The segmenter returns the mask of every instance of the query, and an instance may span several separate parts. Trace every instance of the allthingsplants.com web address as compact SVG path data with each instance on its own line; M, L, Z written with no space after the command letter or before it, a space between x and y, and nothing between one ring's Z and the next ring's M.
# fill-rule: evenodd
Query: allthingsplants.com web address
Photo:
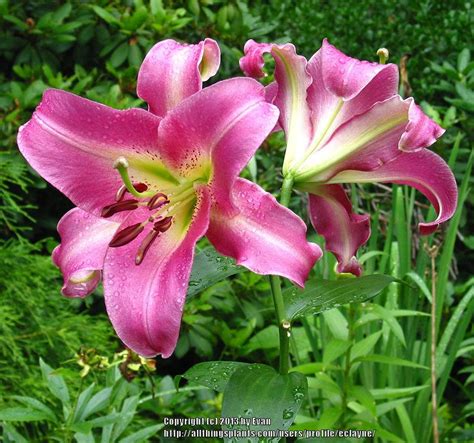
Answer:
M163 436L169 438L283 438L287 437L300 438L356 438L360 439L365 438L373 438L376 432L372 430L336 430L332 429L314 430L217 430L195 429L186 430L176 429L165 429Z

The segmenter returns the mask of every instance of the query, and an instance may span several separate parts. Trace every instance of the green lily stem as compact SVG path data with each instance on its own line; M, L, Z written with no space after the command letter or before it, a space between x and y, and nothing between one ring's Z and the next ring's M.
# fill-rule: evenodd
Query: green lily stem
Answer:
M279 328L280 353L279 372L283 375L288 374L289 368L289 346L291 334L291 323L286 317L285 308L282 294L280 277L271 275L270 281L276 316ZM289 203L293 186L293 179L290 175L284 178L281 190L280 202L283 206L287 207Z

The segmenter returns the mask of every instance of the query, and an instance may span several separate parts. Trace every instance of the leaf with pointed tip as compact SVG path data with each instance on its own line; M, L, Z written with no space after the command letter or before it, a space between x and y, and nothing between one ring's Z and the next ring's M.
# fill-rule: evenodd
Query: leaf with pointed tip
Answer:
M271 367L259 364L250 364L236 370L230 379L224 392L222 415L223 419L229 418L230 422L223 426L223 430L286 430L291 426L306 395L308 389L306 377L302 373L294 372L284 375L278 373ZM256 437L245 440L252 442L262 441ZM264 418L269 420L266 422L252 421ZM233 422L238 418L238 423Z
M284 291L284 295L287 317L291 320L311 314L313 315L345 304L365 301L377 295L391 283L398 280L390 276L386 275L371 275L357 278L342 279L334 281L320 280L313 284L309 285L303 290L299 290L295 288L290 288Z
M187 297L192 297L209 287L230 276L245 270L243 267L236 265L232 259L223 256L217 253L215 249L211 246L210 246L203 249L196 254L194 260L189 283L189 287L187 293Z
M6 408L0 411L0 421L26 422L36 421L51 420L48 414L42 411L35 409L20 407L12 407L10 408Z
M69 405L70 401L69 391L64 380L62 376L55 373L54 370L41 359L40 360L40 365L44 379L47 383L47 385L51 393L61 401L65 405Z
M196 383L210 388L219 392L224 392L226 386L230 378L235 371L247 365L247 363L228 361L213 361L211 362L204 362L196 364L183 374L183 378Z

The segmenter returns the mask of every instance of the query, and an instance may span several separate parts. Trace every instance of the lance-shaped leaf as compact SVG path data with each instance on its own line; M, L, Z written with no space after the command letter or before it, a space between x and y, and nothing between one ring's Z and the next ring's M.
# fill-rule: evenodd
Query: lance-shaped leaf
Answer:
M370 276L364 276L357 279L352 278L336 280L337 281L320 280L307 286L305 290L299 290L294 288L290 288L284 291L284 295L287 317L291 320L308 315L313 315L348 303L361 302L365 301L377 295L391 283L397 280L393 277L385 275L372 275Z

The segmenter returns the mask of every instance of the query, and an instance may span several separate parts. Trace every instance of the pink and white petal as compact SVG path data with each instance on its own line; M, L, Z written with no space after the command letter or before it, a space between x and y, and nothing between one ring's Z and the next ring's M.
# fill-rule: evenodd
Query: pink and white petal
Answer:
M416 104L412 98L407 99L410 103L409 116L409 122L405 132L402 136L399 144L399 148L404 151L414 151L428 147L437 141L443 134L446 131L442 128L425 114L420 107Z
M133 109L121 111L96 103L67 92L50 89L45 92L42 100L29 122L21 127L18 136L18 145L25 158L36 171L51 184L62 192L78 207L99 216L102 208L113 203L115 199L115 194L122 184L120 176L113 166L115 160L120 156L125 156L129 160L131 176L139 181L146 180L150 174L141 174L136 167L153 161L156 166L152 181L169 186L169 178L162 178L158 175L160 164L155 158L160 118L142 109Z
M316 148L324 144L338 127L352 118L367 111L377 102L386 100L397 94L398 84L398 70L396 65L391 64L387 65L371 78L367 85L352 99L346 100L334 94L325 86L322 59L323 51L321 48L308 62L308 71L314 80L308 89L308 102L311 108L311 116L313 127L313 135L311 146Z
M169 39L157 43L147 54L140 68L137 84L137 95L148 103L150 112L162 117L186 98L202 89L202 83L217 73L220 63L220 50L217 42L211 39L206 39L197 44L192 45L184 44Z
M104 293L107 311L111 321L120 339L130 348L141 355L151 357L160 354L167 359L173 352L178 338L181 320L194 254L195 243L206 233L209 221L210 199L208 190L202 186L198 191L198 201L182 207L175 217L171 228L157 237L150 247L141 264L137 266L135 260L138 248L153 226L146 226L144 231L129 244L116 248L109 248L106 256L104 270ZM120 229L145 220L150 215L145 208L139 208L124 223Z
M195 178L209 177L217 194L228 195L235 179L276 124L278 113L277 108L265 101L264 87L254 80L247 78L235 78L219 82L206 88L184 101L164 118L160 126L160 152L166 162L179 172L182 177Z
M392 64L381 64L372 62L364 61L349 57L328 42L325 38L322 45L321 53L323 80L325 86L328 91L346 101L350 100L359 94L374 78L378 74L384 70L398 71L397 67ZM398 93L392 80L389 85L386 85L387 88L393 88L393 94Z
M320 182L325 182L337 173L345 169L366 170L371 170L399 155L400 151L398 147L399 141L408 123L408 116L409 102L403 100L397 95L385 101L377 103L365 113L354 117L339 127L325 144L325 145L313 152L298 170L294 180L301 182L307 181Z
M276 82L274 81L265 87L265 100L269 103L273 104L275 99L278 92L278 86ZM277 132L282 130L282 129L279 123L277 122L275 126L272 130L271 132Z
M290 279L298 285L303 287L311 269L322 253L318 245L307 242L306 237L306 227L302 220L291 211L280 205L272 195L266 192L257 185L244 179L240 178L234 183L232 198L237 212L228 212L226 207L215 204L211 210L211 219L207 237L219 252L236 259L237 263L259 274L276 274Z
M353 212L351 203L341 185L318 185L311 189L309 199L309 210L311 221L317 233L325 238L326 248L335 255L338 261L337 272L342 273L351 273L359 277L362 271L360 265L355 257L358 249L365 244L370 236L370 219L368 215L360 215Z
M307 102L307 90L313 80L306 70L307 60L302 56L297 55L294 45L290 44L279 45L263 43L259 44L250 39L246 44L244 49L245 55L240 61L240 65L245 74L250 76L259 77L263 76L264 54L270 52L275 61L275 79L278 87L274 102L280 111L279 123L285 132L287 141L287 146L283 168L284 172L288 170L294 162L300 158L308 145L312 135L312 127L310 117L310 109Z
M438 216L434 221L419 223L420 232L424 235L430 234L436 230L438 225L450 219L456 210L458 193L455 178L449 167L441 157L431 151L424 149L419 151L408 153L403 152L391 161L372 171L367 172L351 170L343 171L330 180L334 183L362 183L385 182L408 185L417 189L425 195L437 211Z
M53 251L52 258L55 265L60 269L64 279L64 284L62 288L62 294L69 297L84 297L94 291L100 281L105 256L108 245L120 224L96 217L78 208L74 208L65 214L59 222L57 228L62 241Z

